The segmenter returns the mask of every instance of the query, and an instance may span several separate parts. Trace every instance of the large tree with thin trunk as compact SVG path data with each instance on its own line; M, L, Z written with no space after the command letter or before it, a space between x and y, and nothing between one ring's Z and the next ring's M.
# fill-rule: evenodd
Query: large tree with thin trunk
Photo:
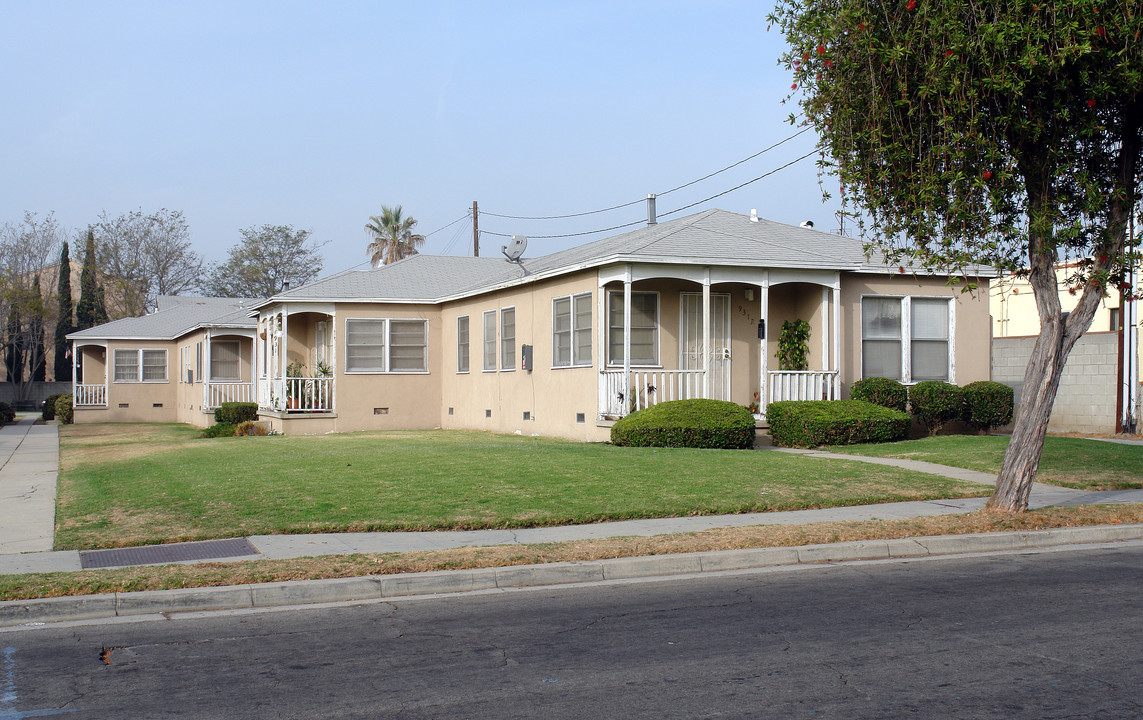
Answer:
M320 249L323 244L310 240L311 230L296 230L290 225L265 225L240 229L241 241L230 249L226 263L213 265L201 285L202 291L213 296L244 298L265 298L280 293L288 283L296 287L317 279L323 265Z
M401 205L394 207L382 206L382 213L378 216L371 216L364 229L372 237L366 251L371 254L371 262L374 267L384 264L389 264L418 253L426 240L425 236L412 233L418 221L410 216L403 216Z
M0 225L0 316L6 319L5 361L9 381L13 383L13 398L21 402L30 399L31 382L44 379L44 327L54 320L51 303L45 302L39 281L65 234L51 213L42 218L27 211L22 222Z
M99 262L104 287L110 289L112 318L141 315L157 307L157 297L164 295L176 295L195 289L202 278L203 259L192 250L189 226L181 211L163 209L148 213L138 209L112 218L105 211L100 215L97 232Z
M791 47L781 61L793 72L792 96L804 113L791 119L808 123L819 132L823 174L837 173L844 205L856 215L869 248L884 252L892 263L910 261L953 277L968 277L977 263L1028 273L1042 327L1025 373L1019 409L991 506L1017 512L1026 509L1064 363L1109 288L1120 284L1138 241L1126 232L1138 200L1143 166L1143 8L1137 0L988 0L969 2L962 0L780 0L771 18L785 34ZM1067 284L1084 288L1074 311L1061 312L1055 268L1062 261L1078 261Z

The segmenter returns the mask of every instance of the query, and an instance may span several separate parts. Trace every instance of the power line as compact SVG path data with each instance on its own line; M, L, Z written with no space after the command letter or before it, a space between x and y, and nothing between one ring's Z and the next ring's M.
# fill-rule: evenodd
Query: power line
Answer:
M664 217L709 201L727 194L765 178L777 172L795 164L819 152L816 149L808 153L764 174L724 191L695 202L658 215L658 217Z
M762 155L799 136L811 129L807 127L739 161L699 178L662 192L656 194L662 196L693 185L725 172ZM522 216L485 212L481 214L499 218L522 220L545 220L564 219L580 217L607 212L628 207L642 203L644 199L638 199L629 202L597 210L560 215L540 216ZM616 229L629 226L627 225L619 225L609 229ZM565 236L551 236L555 237L567 237Z
M783 165L729 189L700 200L664 213L657 214L658 218L666 217L730 193L763 179L795 164L819 152L816 149ZM550 239L575 237L605 232L643 224L646 220L638 220L631 222L597 230L563 234L543 235L529 235L529 239ZM503 237L510 237L510 234L498 233L481 229L481 233Z

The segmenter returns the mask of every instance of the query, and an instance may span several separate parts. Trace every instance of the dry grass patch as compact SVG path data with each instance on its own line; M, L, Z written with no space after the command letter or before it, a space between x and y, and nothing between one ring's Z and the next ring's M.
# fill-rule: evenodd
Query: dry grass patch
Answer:
M790 547L825 543L1008 531L1027 531L1067 527L1143 523L1143 504L1044 508L1019 514L984 511L963 515L925 517L903 520L880 520L716 529L702 532L644 537L609 538L562 543L465 548L427 552L325 556L311 558L135 567L124 569L0 576L0 600L15 600L44 597L183 588L508 566L767 547Z

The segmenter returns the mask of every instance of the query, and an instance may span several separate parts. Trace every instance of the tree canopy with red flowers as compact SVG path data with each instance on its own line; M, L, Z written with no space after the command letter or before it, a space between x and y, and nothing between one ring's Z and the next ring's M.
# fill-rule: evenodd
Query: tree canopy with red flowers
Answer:
M770 19L782 29L791 47L781 61L791 70L802 115L790 119L813 125L820 136L821 170L840 179L843 206L853 214L868 248L882 250L893 264L915 263L953 278L969 276L979 263L1028 273L1042 328L1024 378L1021 405L991 505L1005 510L1025 510L1063 367L1071 348L1089 326L1101 298L1123 280L1126 265L1135 257L1139 239L1128 237L1129 218L1137 206L1143 180L1143 8L1137 0L979 0L973 3L955 0L780 0ZM1077 273L1066 281L1084 287L1076 309L1065 316L1059 302L1055 264L1079 259Z

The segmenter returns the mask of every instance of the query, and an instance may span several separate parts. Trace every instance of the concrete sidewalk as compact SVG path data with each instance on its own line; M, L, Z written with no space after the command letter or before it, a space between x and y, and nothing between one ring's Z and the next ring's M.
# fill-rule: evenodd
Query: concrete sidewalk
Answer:
M0 554L50 551L53 544L55 503L59 453L58 428L51 425L35 425L36 415L28 414L19 418L17 422L0 428L0 504L3 519L0 523Z

